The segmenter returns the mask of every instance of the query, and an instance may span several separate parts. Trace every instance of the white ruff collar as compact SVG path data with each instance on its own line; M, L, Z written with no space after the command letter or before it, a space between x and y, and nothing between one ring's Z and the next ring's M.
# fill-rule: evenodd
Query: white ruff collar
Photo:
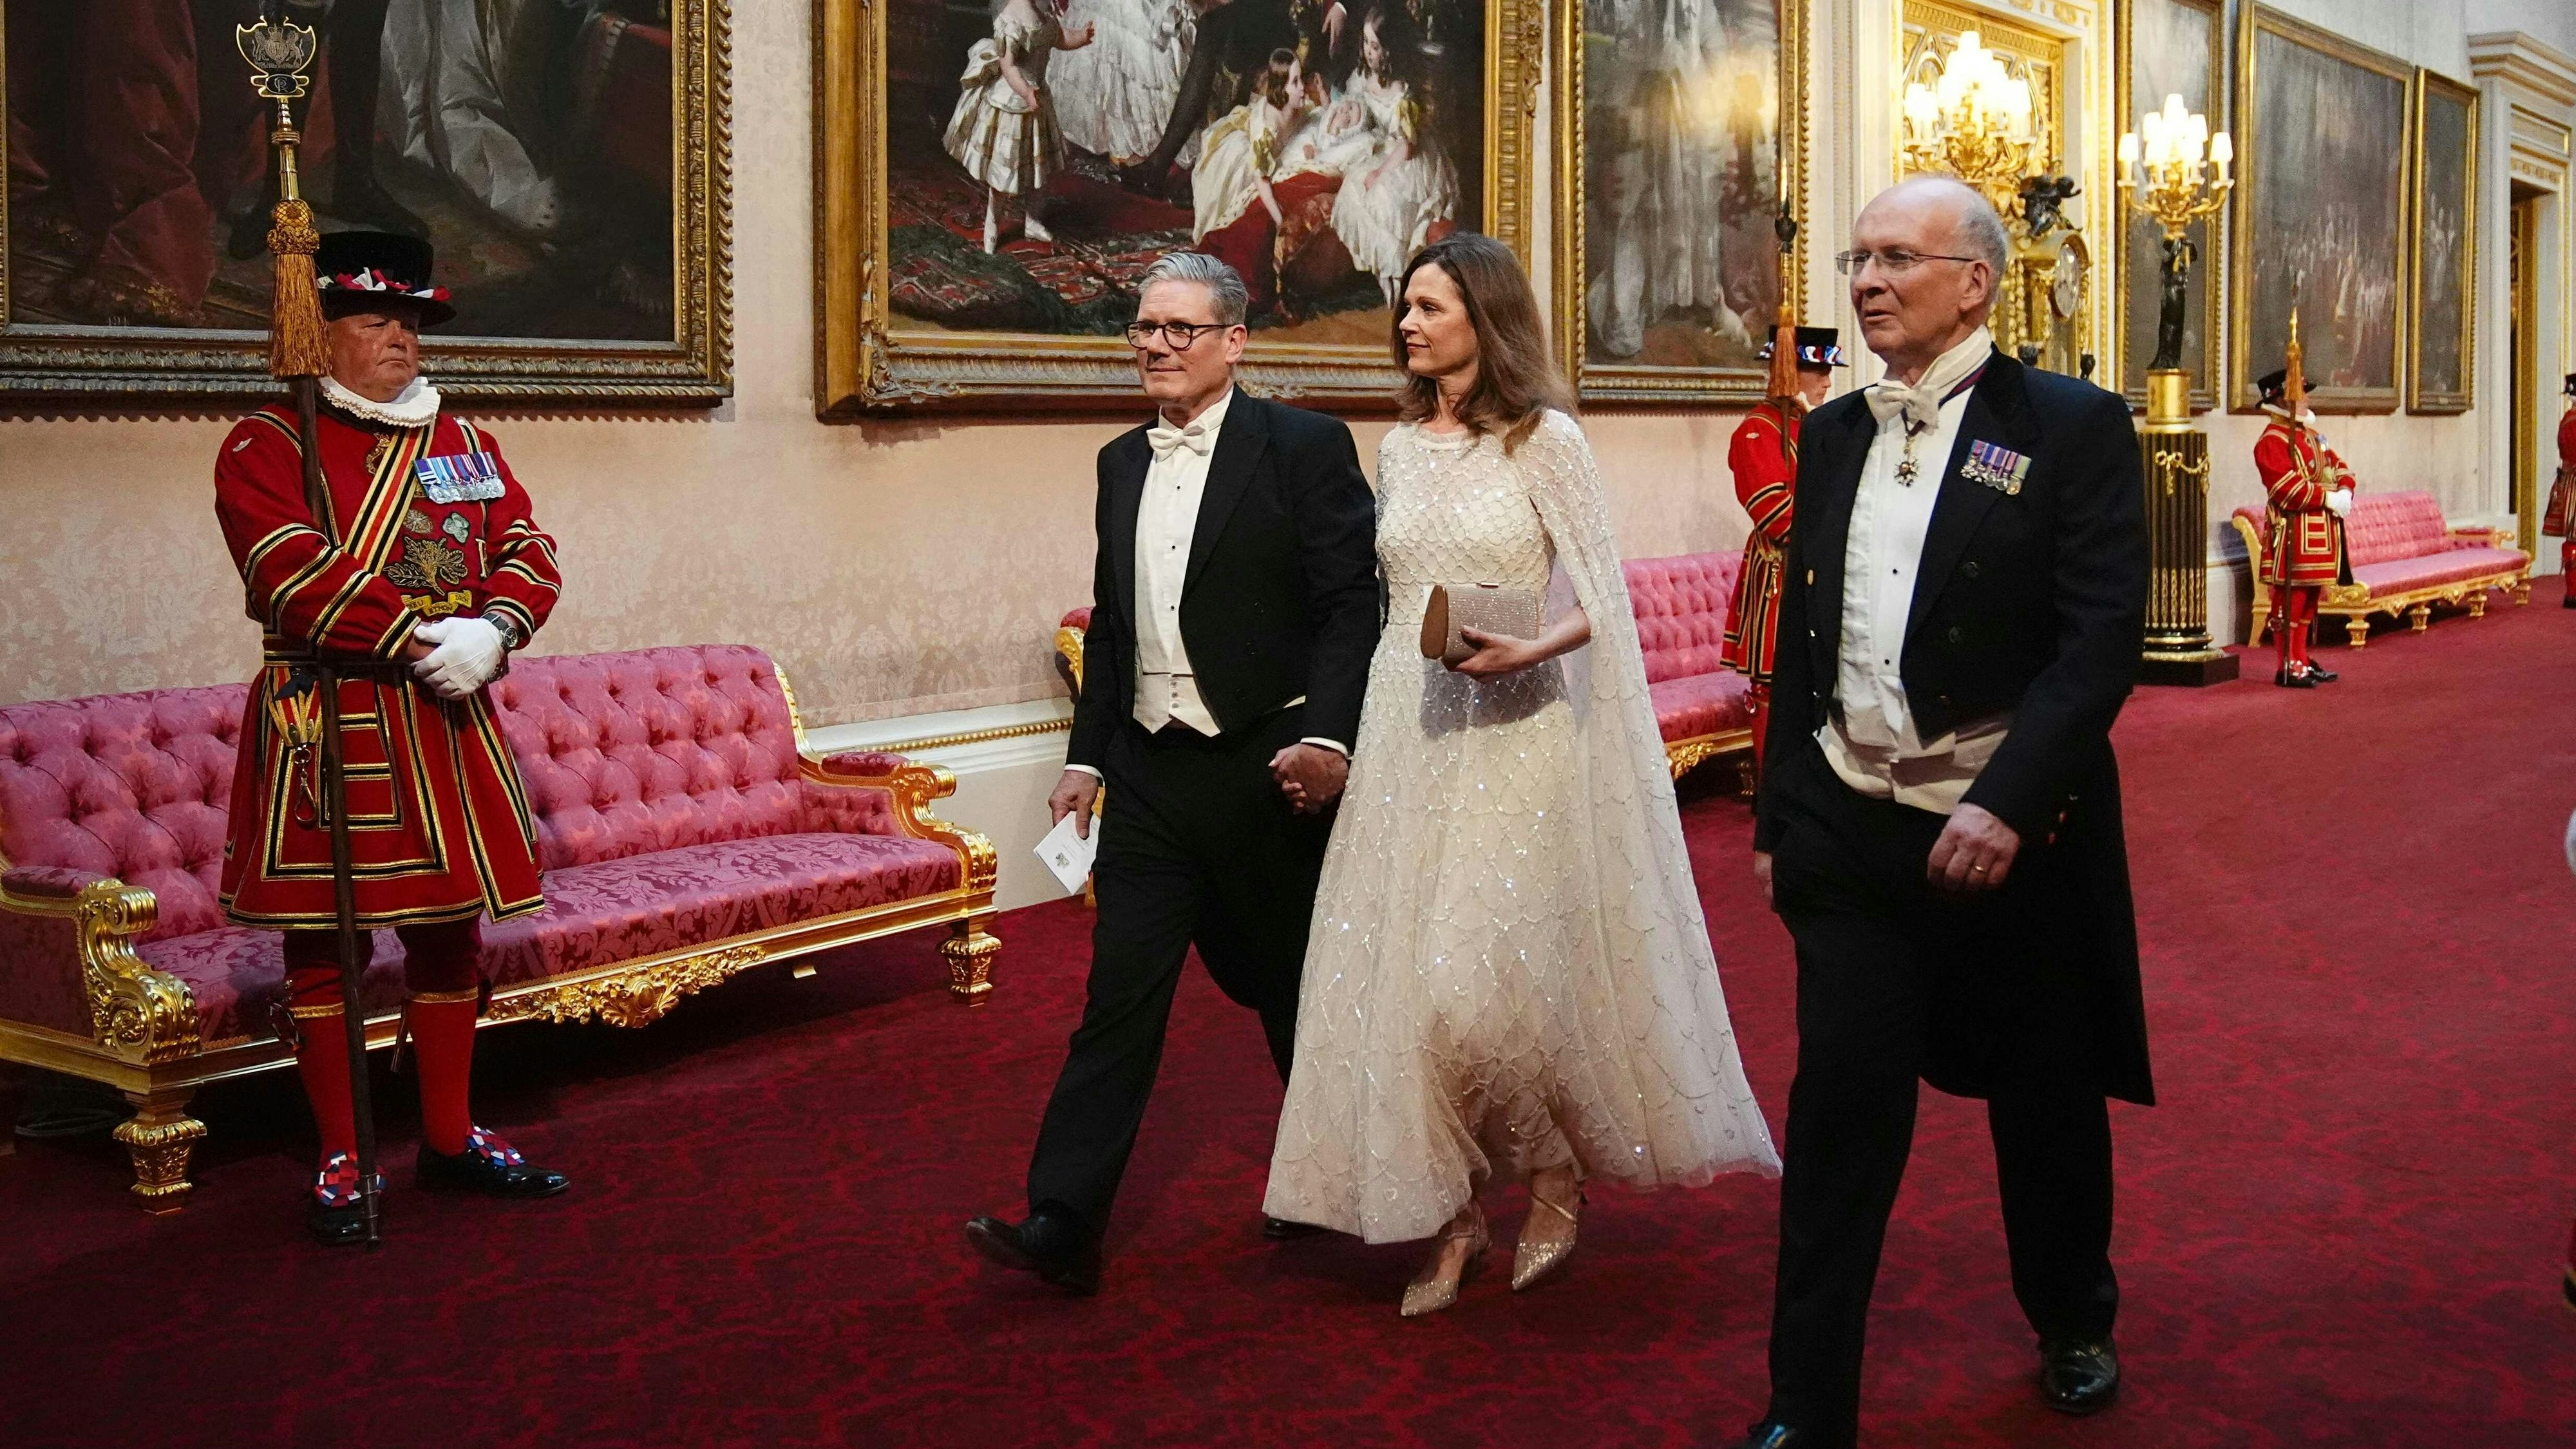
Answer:
M335 407L360 419L391 427L412 428L427 426L435 421L440 410L441 396L424 378L416 376L394 400L380 403L363 397L326 375L319 382L323 397Z

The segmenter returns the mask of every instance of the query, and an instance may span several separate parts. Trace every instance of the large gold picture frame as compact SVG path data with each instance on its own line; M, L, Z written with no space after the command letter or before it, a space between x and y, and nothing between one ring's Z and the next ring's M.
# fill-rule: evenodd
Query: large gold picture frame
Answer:
M639 337L430 335L426 367L447 395L461 400L562 401L641 405L713 405L731 395L730 0L667 0L667 31L614 10L590 23L639 28L632 40L652 57L643 73L657 81L665 45L669 72L669 295L653 270L601 278L599 307L617 309ZM267 371L264 295L229 297L194 314L229 321L229 326L97 324L36 315L37 279L17 256L8 192L0 192L0 402L72 403L265 395L276 388ZM251 94L247 67L200 38L190 80L211 106ZM633 105L620 116L659 112L657 83L619 93ZM584 33L581 43L593 56L631 37ZM446 285L461 262L456 247L446 247L438 277ZM636 85L634 70L590 80L605 85ZM308 130L324 85L297 112ZM0 60L12 39L0 15ZM324 204L325 230L343 225ZM508 303L496 297L490 309L507 314ZM0 80L0 110L6 110L5 80ZM325 67L331 38L324 20Z
M944 329L905 318L894 309L886 280L894 258L889 221L889 6L867 0L815 0L816 413L826 421L930 409L1079 411L1134 406L1136 384L1131 352L1119 337ZM1536 111L1546 48L1546 0L1484 0L1482 229L1529 257ZM1391 407L1397 377L1383 342L1270 342L1256 329L1239 375L1250 391L1358 411Z
M2308 400L2319 413L2392 413L2399 406L2409 326L2411 147L2415 66L2259 4L2245 6L2239 37L2235 115L2239 177L2231 198L2228 317L2228 405L2236 413L2260 411L2256 379L2282 364L2292 306L2298 306Z
M2229 56L2224 0L2133 0L2119 9L2115 132L2136 131L2142 112L2159 107L2167 94L2181 94L2188 111L2206 116L2212 132L2229 129L2224 115L2231 95L2226 74ZM2161 302L2161 223L2122 203L2115 266L2121 292L2113 310L2118 374L2132 407L2145 406L2145 370L2153 355ZM2183 368L2192 374L2189 397L2194 410L2207 410L2217 404L2224 267L2222 213L2192 222L2185 235L2197 252L2189 277ZM2187 31L2190 43L2206 41L2202 56L2159 53L2155 41ZM2142 14L2148 35L2140 37Z
M2419 70L2411 132L2412 174L2409 312L2414 321L2407 353L2406 411L2421 414L2457 414L2474 406L2476 361L2477 191L2480 98L2477 89L2428 70Z
M1588 174L1590 137L1586 52L1589 45L1643 45L1647 38L1615 35L1593 28L1588 0L1556 0L1553 308L1560 364L1586 402L1652 405L1662 404L1739 405L1759 401L1766 392L1767 364L1749 359L1734 366L1619 361L1592 357L1592 318L1588 311L1596 243L1588 225L1596 179ZM1803 317L1807 209L1806 0L1779 0L1774 8L1778 49L1774 115L1775 199L1758 209L1763 253L1776 272L1776 244L1769 239L1769 224L1784 202L1800 225L1788 275L1793 312ZM1756 344L1768 339L1767 314L1746 325Z

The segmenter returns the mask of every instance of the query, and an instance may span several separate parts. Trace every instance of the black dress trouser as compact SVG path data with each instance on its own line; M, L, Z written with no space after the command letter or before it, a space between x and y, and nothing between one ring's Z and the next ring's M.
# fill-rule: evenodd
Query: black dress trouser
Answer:
M1927 884L1925 863L1947 817L1862 796L1839 781L1814 744L1804 744L1773 767L1782 828L1774 844L1774 903L1796 942L1799 1057L1790 1099L1770 1363L1773 1417L1804 1428L1820 1446L1850 1445L1856 1432L1866 1320L1889 1215L1911 1150L1920 1074L1963 1062L1986 1093L2014 1291L2027 1320L2041 1336L2108 1337L2119 1295L2109 1256L2114 1181L2107 1105L2087 1063L2087 997L2075 963L2049 944L2050 908L2073 897L2072 863L2043 842L2025 841L2003 888L1977 898L1948 895Z
M1103 1229L1157 1074L1175 988L1192 944L1227 997L1259 1013L1281 1079L1289 1073L1304 951L1332 815L1294 815L1269 770L1273 755L1300 739L1303 708L1293 706L1211 739L1176 725L1151 733L1129 720L1112 735L1101 763L1106 793L1093 879L1098 910L1085 1011L1048 1105L1028 1174L1028 1201L1070 1208L1095 1235Z

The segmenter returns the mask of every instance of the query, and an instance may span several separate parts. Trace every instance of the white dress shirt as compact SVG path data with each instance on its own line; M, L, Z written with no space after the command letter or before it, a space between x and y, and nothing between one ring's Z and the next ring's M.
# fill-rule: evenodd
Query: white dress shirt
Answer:
M1136 642L1132 718L1151 733L1174 723L1211 738L1222 730L1200 694L1178 616L1212 455L1236 393L1231 389L1187 424L1177 428L1159 419L1147 435L1154 452L1139 502L1135 540L1135 591L1130 610ZM1314 738L1304 740L1348 756L1348 746L1336 741ZM1067 768L1098 775L1097 769L1075 763Z
M1907 418L1900 412L1881 421L1868 453L1854 499L1847 536L1836 682L1838 710L1817 735L1829 762L1847 785L1862 794L1949 814L2001 739L2009 718L1982 721L1928 743L1918 735L1903 684L1901 662L1925 539L1973 388L1961 385L1978 372L1993 347L1990 331L1982 327L1935 360L1915 386L1940 397L1936 423L1914 434L1910 453L1916 467L1911 482L1899 481L1900 461L1907 456Z

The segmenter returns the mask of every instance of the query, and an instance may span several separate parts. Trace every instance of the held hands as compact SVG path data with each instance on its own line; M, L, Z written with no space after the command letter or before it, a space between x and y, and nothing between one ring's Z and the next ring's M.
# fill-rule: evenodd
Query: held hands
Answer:
M2327 508L2338 516L2348 517L2353 504L2353 492L2351 488L2345 487L2330 492L2325 499Z
M1329 807L1341 794L1347 781L1349 760L1337 751L1301 742L1279 751L1270 763L1273 774L1295 814L1317 814Z
M506 663L507 651L501 630L481 617L459 616L421 622L411 633L415 644L424 642L436 647L412 664L412 672L442 698L452 700L466 698L500 675Z
M1773 855L1769 852L1756 850L1753 854L1753 872L1763 891L1766 904L1773 904Z
M1970 804L1960 805L1931 849L1927 864L1927 880L1938 889L1971 895L1999 888L2005 883L2021 843L2018 833L1986 809Z
M1048 798L1052 824L1060 823L1069 813L1076 816L1076 835L1088 840L1101 783L1099 778L1085 771L1067 768Z

